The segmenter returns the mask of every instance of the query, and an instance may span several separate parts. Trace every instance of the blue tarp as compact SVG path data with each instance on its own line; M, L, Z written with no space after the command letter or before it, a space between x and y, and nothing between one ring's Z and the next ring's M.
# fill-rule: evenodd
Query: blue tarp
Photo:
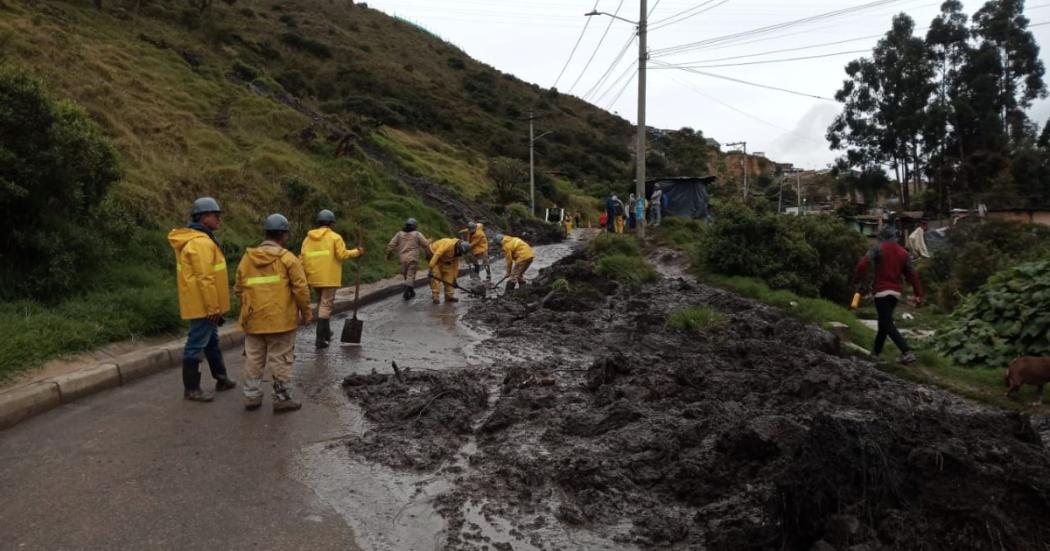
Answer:
M669 206L663 211L662 216L674 216L698 219L707 219L709 215L709 197L708 185L714 181L715 177L710 176L706 177L675 177L650 180L650 195L655 189L659 189L669 198Z

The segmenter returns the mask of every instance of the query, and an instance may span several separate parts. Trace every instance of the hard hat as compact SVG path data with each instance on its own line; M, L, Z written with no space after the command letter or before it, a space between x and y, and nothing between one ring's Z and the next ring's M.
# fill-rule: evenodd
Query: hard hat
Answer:
M317 218L317 223L331 223L335 222L335 216L332 211L327 209L323 209L318 213Z
M502 240L504 239L504 235L500 233L497 233L492 236L491 240L493 244L497 245L497 246L501 244Z
M195 215L213 212L222 212L218 202L213 197L200 197L193 202L191 215Z
M461 256L469 252L470 248L469 244L463 240L459 240L456 244L455 251L455 256Z
M472 221L467 223L467 228L472 232L473 232L477 230L477 223Z
M416 228L417 226L417 220L413 218L410 218L406 220L405 225L407 227Z
M268 216L265 220L263 226L264 231L281 231L286 232L290 231L290 225L288 220L284 215L277 213Z

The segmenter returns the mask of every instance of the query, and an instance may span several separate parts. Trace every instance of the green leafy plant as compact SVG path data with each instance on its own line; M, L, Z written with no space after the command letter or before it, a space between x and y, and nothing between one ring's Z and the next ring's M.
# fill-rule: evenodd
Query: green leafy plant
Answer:
M597 265L597 272L605 277L635 288L658 279L658 275L649 263L643 258L639 256L626 256L619 253L599 258Z
M1023 355L1050 355L1050 260L1022 264L994 275L986 285L963 301L944 330L934 340L935 347L956 363L963 366L1004 367L1012 358Z
M641 254L639 246L637 241L634 237L620 234L602 233L588 244L589 251L594 255L598 257L602 257L614 255L618 255L630 257L639 257Z
M667 319L666 326L677 330L695 332L720 330L725 327L726 321L724 316L719 312L713 309L705 307L689 307L677 309L670 313Z

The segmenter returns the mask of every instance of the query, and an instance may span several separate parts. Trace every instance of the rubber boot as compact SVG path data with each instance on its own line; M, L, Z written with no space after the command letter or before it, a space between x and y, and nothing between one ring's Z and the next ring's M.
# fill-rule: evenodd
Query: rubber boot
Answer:
M330 319L325 319L325 327L326 341L331 341L334 336L334 332L332 331L331 326Z
M184 399L199 402L209 402L213 400L213 395L200 389L200 382L199 361L190 359L183 358L182 372L184 387Z
M250 397L245 396L243 399L245 410L249 411L253 411L259 409L262 404L263 398L260 394L260 396L256 396Z
M292 399L290 392L280 380L273 383L274 394L273 399L273 412L278 413L294 411L301 409L302 404Z
M444 299L446 303L454 303L459 302L459 299L453 296L448 296Z
M506 285L506 292L509 293L515 290L516 284L514 281L508 281Z
M205 348L204 352L209 366L210 372L215 381L215 391L220 392L232 389L236 387L236 383L229 379L227 372L223 354L216 344L209 348Z
M330 320L326 319L318 319L316 328L315 347L318 348L325 348L329 346L329 326Z
M490 282L491 282L492 278L490 266L486 265L485 267L486 273L486 280Z

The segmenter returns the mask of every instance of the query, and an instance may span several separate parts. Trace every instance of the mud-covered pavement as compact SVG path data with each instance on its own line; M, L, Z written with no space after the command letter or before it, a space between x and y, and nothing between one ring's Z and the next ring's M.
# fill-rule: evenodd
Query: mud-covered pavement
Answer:
M659 282L635 290L597 275L590 260L578 254L544 273L529 290L512 298L475 305L467 320L491 334L477 349L494 351L466 369L408 370L399 379L391 373L357 373L344 381L347 396L362 407L368 423L361 437L344 443L353 456L417 478L416 489L447 524L437 545L453 549L649 548L655 546L688 549L1044 549L1050 535L1045 519L1050 510L1050 458L1028 416L982 408L947 393L896 379L861 359L840 357L836 340L824 331L792 320L775 309L669 274ZM725 326L690 333L666 327L667 315L677 307L711 307L725 316Z

